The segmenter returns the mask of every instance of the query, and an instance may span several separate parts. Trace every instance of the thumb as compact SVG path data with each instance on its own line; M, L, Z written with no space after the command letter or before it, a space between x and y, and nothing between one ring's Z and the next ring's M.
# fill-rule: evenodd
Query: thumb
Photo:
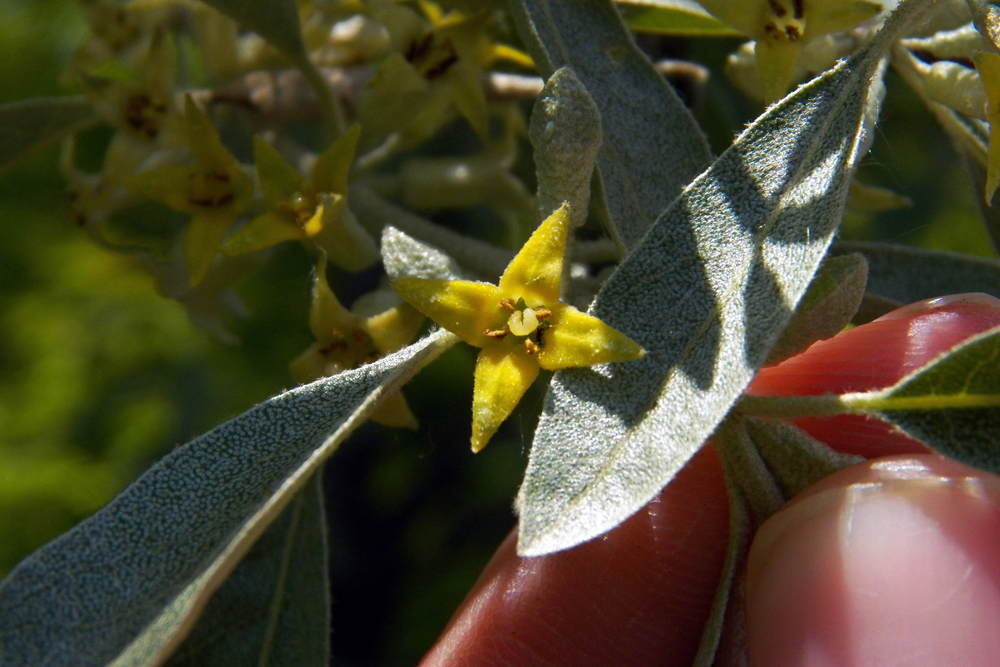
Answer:
M747 561L747 639L751 665L928 665L1000 665L1000 635L995 631L1000 617L1000 478L930 455L888 457L845 469L810 488L763 524L756 536Z

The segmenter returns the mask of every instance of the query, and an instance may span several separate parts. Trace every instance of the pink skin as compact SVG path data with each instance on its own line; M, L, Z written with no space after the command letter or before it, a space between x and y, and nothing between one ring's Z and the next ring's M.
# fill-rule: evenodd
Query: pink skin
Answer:
M1000 479L927 454L924 446L871 419L841 417L798 421L799 425L839 450L871 456L911 454L858 465L818 482L762 526L750 554L747 575L748 648L754 665L1000 665L1000 523ZM696 652L724 556L728 516L723 480L717 456L710 445L697 454L666 489L639 513L605 536L566 552L530 559L516 557L514 533L505 541L422 664L426 666L463 665L689 665ZM883 388L970 336L1000 324L1000 301L984 295L962 295L914 304L816 345L782 364L761 370L747 392L760 395L802 395Z

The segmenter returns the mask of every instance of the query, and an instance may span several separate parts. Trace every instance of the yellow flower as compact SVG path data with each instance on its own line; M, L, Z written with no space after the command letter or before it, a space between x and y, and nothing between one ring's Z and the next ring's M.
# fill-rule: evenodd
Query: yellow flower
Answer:
M407 303L399 303L367 318L344 309L326 281L326 257L318 263L310 315L310 328L317 341L290 364L291 374L298 383L306 383L369 363L406 345L415 337L424 320L423 316ZM387 426L417 428L417 423L402 394L397 392L389 396L371 416L373 421Z
M761 84L766 102L773 102L784 95L792 81L799 52L804 44L820 36L849 29L881 12L884 4L868 0L700 0L701 4L718 19L756 41L755 53Z
M237 161L224 147L218 133L201 110L188 95L185 99L186 122L189 146L196 162L192 165L158 167L125 180L125 184L136 193L162 203L176 211L192 215L185 238L185 255L188 265L189 286L195 286L205 277L221 245L224 236L234 221L253 206L254 185Z
M357 222L346 205L347 179L360 129L356 124L333 143L315 162L308 181L287 163L271 145L259 137L255 137L255 159L259 181L267 211L254 219L228 239L223 246L224 253L235 255L260 250L288 240L311 240L324 250L336 265L351 271L360 271L378 260L378 251L373 239Z
M599 320L559 301L561 276L569 219L569 206L565 204L541 224L507 268L497 285L482 282L429 280L414 278L399 278L391 284L403 298L437 323L471 345L482 348L476 364L473 403L472 449L475 453L482 449L512 411L541 369L554 370L641 358L645 351L628 337Z

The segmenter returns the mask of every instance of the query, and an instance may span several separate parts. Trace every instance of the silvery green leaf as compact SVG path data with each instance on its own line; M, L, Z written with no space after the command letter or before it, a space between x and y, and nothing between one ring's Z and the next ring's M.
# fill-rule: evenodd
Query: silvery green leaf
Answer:
M865 292L867 279L867 263L861 254L850 254L837 257L830 257L824 260L782 335L772 348L765 365L772 365L799 353L817 341L832 337L851 322L860 305Z
M713 439L728 480L736 484L751 510L757 526L775 513L787 499L783 494L772 474L765 463L740 418L728 418L720 424L713 435Z
M782 420L766 420L748 417L744 424L760 455L787 499L792 498L813 483L841 469L862 461L862 457L837 452L790 423Z
M812 278L839 223L856 160L872 84L882 73L882 54L927 3L906 1L864 49L769 109L662 214L639 245L608 280L589 312L630 336L645 348L647 355L638 361L562 371L554 376L536 434L520 499L519 554L531 556L568 548L611 529L647 503L670 480L720 423L765 358Z
M483 279L494 281L502 274L513 257L512 253L477 239L460 234L394 205L363 186L353 186L348 189L351 208L362 225L374 235L381 236L383 230L388 224L409 236L444 252L469 272Z
M624 250L632 250L666 205L711 161L711 154L703 134L690 112L635 44L610 0L522 0L511 3L511 12L522 39L543 76L550 76L556 69L569 65L597 104L602 123L603 143L598 156L598 168L610 220L609 233Z
M441 329L405 349L369 365L306 385L272 398L167 455L100 511L25 560L0 584L0 665L159 665L181 643L209 599L256 541L341 443L383 399L458 339Z
M616 0L630 29L639 32L649 32L677 36L700 36L737 37L741 34L715 18L700 5L692 0Z
M97 121L97 117L91 104L81 97L31 99L0 105L0 173L32 152L62 139Z
M297 65L308 60L301 32L298 3L294 0L203 0L209 5L232 18L243 27L257 33Z
M867 398L862 394L853 405L865 407L866 411L894 424L912 437L923 442L936 451L968 465L994 473L1000 473L1000 449L997 436L1000 431L1000 327L973 337L902 380L894 386Z
M454 261L444 253L430 245L416 240L390 225L385 227L382 232L381 249L384 268L391 280L401 277L412 277L439 280L460 280L461 271Z
M168 667L233 667L265 665L299 667L326 667L329 663L330 618L326 532L321 476L317 474L259 539L207 604L204 613L190 634L168 661Z
M970 292L984 292L1000 298L1000 261L941 251L921 249L891 244L837 241L833 246L831 254L861 253L868 262L868 292L903 304L946 295Z
M565 202L570 204L570 228L580 228L586 221L591 191L590 187L596 160L601 143L601 120L596 104L570 67L561 67L549 78L532 111L529 127L529 136L533 147L538 185L536 197L538 220L543 220Z
M727 493L729 501L729 532L726 556L719 579L709 616L704 625L698 652L691 667L712 667L717 664L716 658L722 637L731 632L744 633L742 618L731 613L731 606L742 604L743 588L740 584L752 534L749 506L740 489L727 478ZM728 627L736 618L739 627Z

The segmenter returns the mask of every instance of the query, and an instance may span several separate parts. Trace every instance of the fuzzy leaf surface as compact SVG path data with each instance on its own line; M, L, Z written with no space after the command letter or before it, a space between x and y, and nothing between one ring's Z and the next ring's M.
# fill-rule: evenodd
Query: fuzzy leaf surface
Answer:
M184 642L167 663L168 667L255 667L262 664L310 667L326 667L329 662L329 632L330 624L326 532L321 477L316 475L260 538L209 602L202 617Z
M866 289L867 267L865 259L859 254L849 254L844 256L830 257L824 260L787 327L770 351L766 364L771 366L804 350L817 341L830 338L850 323L861 303Z
M62 139L96 121L97 117L91 104L82 97L57 97L26 100L0 105L0 173L30 153Z
M980 291L1000 298L1000 261L973 257L963 254L880 243L850 242L839 241L833 245L831 252L835 255L861 253L868 262L868 292L901 304L952 294Z
M712 157L706 141L692 114L634 43L611 0L522 0L511 3L511 11L520 35L544 77L548 77L561 67L569 65L597 104L602 123L603 142L598 157L598 167L610 221L609 232L622 249L631 250L662 211L699 172L707 166Z
M530 119L529 136L533 147L538 184L536 199L538 219L543 220L565 202L570 204L570 229L581 227L587 218L593 172L602 141L600 115L595 103L570 67L561 67L549 78L536 102Z
M648 352L642 360L556 373L536 434L519 500L520 513L519 554L531 556L566 549L608 531L640 508L668 483L722 420L767 355L812 278L840 221L870 104L869 88L881 73L882 54L923 3L906 2L887 22L886 27L863 50L775 105L757 121L662 214L638 246L609 279L592 306L591 313L636 340Z
M1000 327L973 337L879 394L870 405L871 411L880 418L894 424L911 436L922 441L936 451L964 463L995 474L1000 472L1000 446L997 436L1000 431Z
M374 363L280 394L168 454L100 511L20 563L0 585L0 665L159 665L178 647L210 598L253 544L343 441L388 395L458 339L439 330L419 342Z

